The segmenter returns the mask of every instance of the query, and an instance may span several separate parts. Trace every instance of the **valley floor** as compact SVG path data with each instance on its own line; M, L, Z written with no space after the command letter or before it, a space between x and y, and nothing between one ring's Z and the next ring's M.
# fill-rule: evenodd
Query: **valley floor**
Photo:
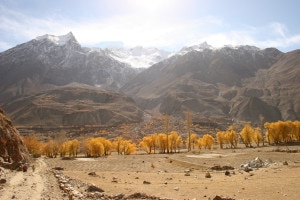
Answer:
M212 199L217 195L234 199L268 200L279 199L285 199L294 200L299 199L300 193L299 189L300 185L300 159L299 146L292 146L290 147L266 147L247 149L242 148L238 149L227 149L221 150L217 148L212 150L201 150L201 152L169 154L136 154L127 156L114 154L107 157L93 158L78 158L74 160L63 160L60 158L53 159L47 158L40 158L35 161L36 170L33 172L31 167L28 172L11 172L7 174L7 183L0 185L0 199L69 199L68 194L64 193L59 187L58 182L51 169L57 167L64 168L61 172L63 175L70 178L73 188L83 194L85 194L87 189L87 184L92 184L104 190L106 195L115 196L122 194L127 195L138 193L144 193L150 196L160 197L162 199L206 199ZM257 157L267 163L267 166L248 172L240 169L241 165L255 159ZM234 167L234 170L229 170L230 174L226 176L224 171L215 171L210 168L216 165ZM294 150L298 150L298 153L287 153L286 150ZM212 178L204 177L208 171ZM94 172L92 176L88 174Z

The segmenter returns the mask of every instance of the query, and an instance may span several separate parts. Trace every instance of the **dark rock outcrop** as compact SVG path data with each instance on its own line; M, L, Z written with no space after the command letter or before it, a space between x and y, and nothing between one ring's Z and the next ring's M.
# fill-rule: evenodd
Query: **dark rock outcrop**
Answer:
M29 160L29 156L28 151L24 143L19 134L19 133L13 125L12 122L6 115L2 109L0 109L0 157L2 157L4 161L13 163L17 163L21 161L26 162L30 161Z

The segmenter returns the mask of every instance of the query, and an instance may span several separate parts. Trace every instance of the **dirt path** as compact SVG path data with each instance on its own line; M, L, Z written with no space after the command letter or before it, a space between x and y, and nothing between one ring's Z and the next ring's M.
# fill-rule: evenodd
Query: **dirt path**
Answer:
M51 172L47 170L47 166L42 158L36 160L33 164L36 167L34 172L31 166L27 172L18 171L14 171L10 172L7 176L7 183L1 191L0 189L0 199L13 199L30 200L53 199L67 199L58 187L58 184Z

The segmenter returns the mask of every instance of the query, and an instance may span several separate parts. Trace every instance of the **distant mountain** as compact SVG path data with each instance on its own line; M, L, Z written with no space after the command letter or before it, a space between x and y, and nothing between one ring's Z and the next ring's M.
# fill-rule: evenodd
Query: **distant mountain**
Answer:
M285 54L274 48L261 49L251 46L225 47L217 49L212 48L208 45L202 45L183 49L179 53L159 63L154 65L141 73L127 83L121 88L121 92L133 97L140 106L144 109L183 117L185 112L189 111L200 116L209 117L223 116L232 118L234 120L243 120L255 122L259 122L259 115L263 116L265 120L269 121L293 119L299 119L300 115L299 106L299 79L300 69L299 54L294 52L287 53Z
M283 53L274 48L260 49L253 46L228 46L221 48L215 48L206 43L182 48L179 52L171 53L154 48L135 47L131 49L117 48L109 48L105 49L81 47L72 33L61 36L45 35L0 53L0 106L4 108L18 125L54 126L67 125L112 125L124 122L133 122L142 121L143 111L155 114L169 114L175 117L184 117L184 112L189 111L203 119L213 117L229 118L237 121L242 120L258 122L261 115L265 121L288 120L300 119L299 85L300 55L299 50L287 53ZM104 103L102 98L107 99Z
M106 51L99 49L96 51L92 49L82 48L71 32L69 34L62 36L45 35L32 40L26 43L17 46L4 52L0 53L0 102L13 97L21 96L25 94L30 94L57 86L60 86L75 82L81 83L116 91L126 82L134 77L139 71L126 64L114 59L108 55Z
M71 32L62 36L44 35L23 44L19 45L4 52L0 53L0 105L12 116L13 120L22 125L30 123L35 124L68 125L81 122L97 124L101 123L113 124L121 121L120 113L124 114L123 120L133 122L137 121L139 117L131 117L131 115L136 115L136 110L131 108L124 98L119 98L119 105L123 104L129 112L112 112L113 108L109 107L99 109L99 105L89 105L93 111L89 109L87 112L81 112L80 108L76 111L76 106L82 106L82 102L77 100L78 96L73 94L74 100L72 104L74 110L68 115L65 114L69 112L57 98L51 99L51 104L43 104L39 99L51 92L56 91L67 90L63 86L75 83L76 87L80 88L82 84L89 85L96 88L90 91L89 98L98 95L104 95L104 93L99 93L98 89L105 90L116 91L129 80L136 76L141 70L133 68L128 64L121 62L113 58L104 50L99 49L83 48L77 41ZM43 122L39 121L41 118L48 119ZM99 117L100 113L108 116ZM70 120L63 118L67 115ZM90 102L98 103L91 99ZM105 120L110 117L114 119ZM71 103L69 100L64 103ZM99 121L94 120L99 119Z

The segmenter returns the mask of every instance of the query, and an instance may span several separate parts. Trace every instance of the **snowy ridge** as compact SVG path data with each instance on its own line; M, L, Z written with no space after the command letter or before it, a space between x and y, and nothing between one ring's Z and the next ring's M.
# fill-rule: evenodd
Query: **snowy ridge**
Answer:
M210 45L206 42L204 42L198 45L195 45L187 47L183 47L179 52L172 54L175 55L184 55L192 51L197 51L201 52L205 50L220 51L225 52L228 50L236 50L252 52L256 52L262 50L259 48L254 46L246 45L241 45L235 46L229 45L225 45L222 47L214 47Z
M109 48L105 49L108 55L114 59L118 60L119 62L126 63L133 67L134 68L147 68L163 60L168 58L171 54L171 53L166 51L160 50L156 48L145 48L140 46L129 49L121 48Z
M42 40L47 39L57 45L58 45L62 46L67 44L68 41L75 41L77 42L75 38L72 33L73 32L69 32L69 33L65 35L57 36L47 34L42 36L39 36L35 39L38 40Z

